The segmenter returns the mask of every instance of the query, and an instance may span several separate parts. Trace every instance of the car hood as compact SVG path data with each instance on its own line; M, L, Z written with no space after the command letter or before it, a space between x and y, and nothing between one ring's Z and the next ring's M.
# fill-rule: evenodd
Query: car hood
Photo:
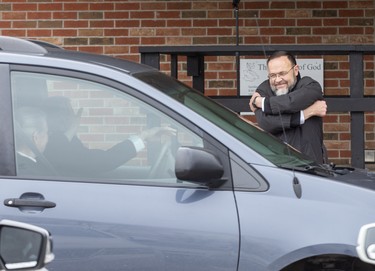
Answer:
M375 172L368 171L367 169L351 168L340 169L340 174L337 174L334 178L335 181L343 182L368 189L375 190Z

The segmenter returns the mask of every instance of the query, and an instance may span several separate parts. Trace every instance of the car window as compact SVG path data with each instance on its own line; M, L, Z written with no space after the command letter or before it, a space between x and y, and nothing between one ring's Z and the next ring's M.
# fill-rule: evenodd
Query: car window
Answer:
M61 177L118 180L123 180L171 182L176 183L176 179L174 171L175 153L179 145L203 147L203 139L184 126L154 107L136 98L117 89L95 82L69 77L16 71L11 73L16 153L17 176L57 176Z

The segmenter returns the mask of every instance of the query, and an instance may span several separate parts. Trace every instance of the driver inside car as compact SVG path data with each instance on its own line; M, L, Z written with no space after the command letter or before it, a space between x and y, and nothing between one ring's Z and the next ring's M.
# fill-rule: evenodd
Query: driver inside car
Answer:
M169 127L154 127L150 129L142 131L139 136L133 135L106 150L98 149L91 149L84 145L77 135L77 131L79 127L82 111L82 107L75 113L73 109L69 98L62 96L52 96L47 98L44 104L44 109L46 113L49 132L49 139L44 152L45 156L60 174L69 174L73 176L89 176L113 170L117 168L136 156L138 152L145 148L145 141L161 134L173 135L177 132Z

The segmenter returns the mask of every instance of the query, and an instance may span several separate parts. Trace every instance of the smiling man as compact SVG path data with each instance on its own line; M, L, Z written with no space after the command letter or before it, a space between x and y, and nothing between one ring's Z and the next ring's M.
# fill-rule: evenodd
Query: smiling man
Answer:
M301 78L295 57L289 53L284 51L277 51L270 56L267 61L268 79L259 85L256 91L251 98L249 104L251 110L255 113L258 124L261 128L273 134L302 152L318 163L327 163L325 148L323 142L323 138L322 117L326 116L327 108L326 102L323 99L322 89L319 83L310 77L306 76Z

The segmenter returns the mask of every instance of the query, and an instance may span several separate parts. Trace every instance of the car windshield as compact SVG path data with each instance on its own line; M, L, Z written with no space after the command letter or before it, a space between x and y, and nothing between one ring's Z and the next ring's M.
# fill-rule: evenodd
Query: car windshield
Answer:
M252 123L246 120L238 114L232 111L177 80L160 72L144 72L135 74L134 76L158 89L210 121L224 130L276 165L283 167L297 167L315 164L299 152L270 134L262 130Z

